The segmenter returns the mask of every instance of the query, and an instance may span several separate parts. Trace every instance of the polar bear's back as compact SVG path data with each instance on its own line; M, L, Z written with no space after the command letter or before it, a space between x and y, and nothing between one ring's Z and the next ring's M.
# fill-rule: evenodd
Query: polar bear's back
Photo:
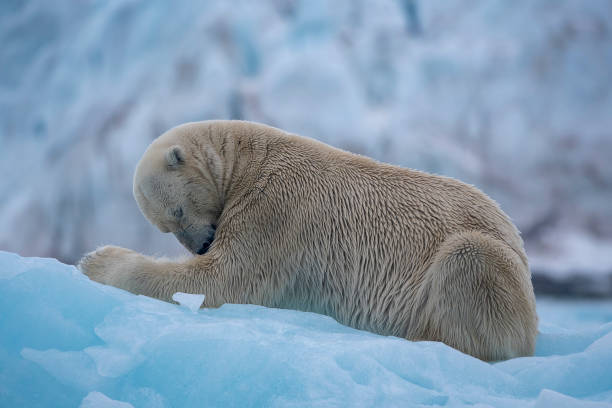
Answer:
M339 221L350 222L351 231L363 230L364 235L371 235L372 231L387 230L380 236L390 239L409 240L412 246L419 241L425 241L420 249L453 233L474 230L486 233L507 243L523 256L523 244L516 228L497 203L477 188L455 179L378 162L366 157L350 153L304 137L289 135L284 143L279 143L279 157L283 157L281 170L274 171L292 191L296 192L295 201L307 201L312 211L319 211L328 222ZM274 159L274 153L270 153L270 167L280 166Z

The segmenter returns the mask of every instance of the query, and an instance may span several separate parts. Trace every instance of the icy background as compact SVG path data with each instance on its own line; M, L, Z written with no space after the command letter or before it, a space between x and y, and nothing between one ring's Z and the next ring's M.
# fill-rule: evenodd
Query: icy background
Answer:
M426 0L329 1L309 0L229 1L39 1L1 0L0 8L0 248L26 255L49 256L71 263L98 245L112 243L148 253L175 255L183 251L172 237L160 234L140 214L130 192L133 168L149 142L167 129L183 122L215 118L259 121L396 164L456 177L476 185L497 200L522 230L534 272L551 274L565 280L567 292L581 284L591 292L612 293L612 3L608 0L473 0ZM575 274L599 278L594 285Z
M355 407L472 406L504 408L536 407L557 408L612 407L612 301L563 301L548 299L539 300L540 332L535 356L488 364L436 342L411 342L348 328L323 315L248 305L225 305L218 309L196 310L143 297L91 281L74 268L51 259L26 258L0 251L0 407L122 407ZM181 301L191 302L185 294Z

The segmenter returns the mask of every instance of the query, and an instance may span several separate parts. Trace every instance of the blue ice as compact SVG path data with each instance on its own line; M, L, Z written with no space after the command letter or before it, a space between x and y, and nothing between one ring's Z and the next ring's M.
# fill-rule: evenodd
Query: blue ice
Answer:
M522 407L612 407L612 302L561 302L545 298L538 303L541 324L536 356L491 364L474 359L440 343L407 341L348 328L323 315L248 305L225 305L218 309L190 310L203 298L183 294L175 297L182 305L169 304L90 281L73 267L52 259L26 258L0 251L0 407L312 407L463 406Z

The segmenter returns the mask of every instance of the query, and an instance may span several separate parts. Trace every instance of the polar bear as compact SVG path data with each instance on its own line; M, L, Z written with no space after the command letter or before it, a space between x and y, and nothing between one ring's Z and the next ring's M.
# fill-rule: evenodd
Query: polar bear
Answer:
M474 187L450 178L385 164L264 125L241 121L209 121L183 124L163 134L148 147L135 171L133 193L144 216L164 233L172 232L194 256L181 261L151 258L121 247L106 246L84 256L78 267L91 279L136 293L170 301L174 292L206 294L202 307L217 307L225 303L251 304L323 313L350 327L411 339L439 341L482 360L492 361L533 354L537 328L535 301L527 260L518 231L494 201Z

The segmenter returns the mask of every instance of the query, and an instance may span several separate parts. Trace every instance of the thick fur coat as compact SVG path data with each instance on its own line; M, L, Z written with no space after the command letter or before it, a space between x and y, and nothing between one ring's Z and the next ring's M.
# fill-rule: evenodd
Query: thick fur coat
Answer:
M156 259L122 248L107 246L84 256L78 267L93 280L170 302L174 292L206 294L203 307L217 307L225 303L245 303L323 313L347 325L385 335L392 335L412 340L436 340L484 360L498 360L533 354L537 327L535 302L528 264L517 229L494 201L476 188L453 179L388 165L264 125L238 121L209 121L182 125L163 134L149 146L136 170L133 193L145 217L163 232L172 232L196 256L182 261Z

